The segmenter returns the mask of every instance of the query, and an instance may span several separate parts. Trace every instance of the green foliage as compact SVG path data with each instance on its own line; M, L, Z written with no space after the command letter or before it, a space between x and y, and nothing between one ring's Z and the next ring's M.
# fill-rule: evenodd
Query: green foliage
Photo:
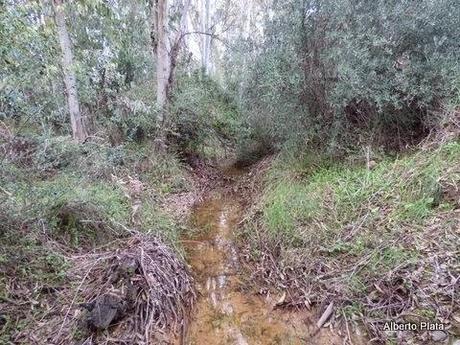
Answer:
M12 194L3 204L3 208L7 206L9 211L14 217L26 219L33 223L40 222L48 230L50 235L57 239L67 241L73 246L97 244L106 235L98 232L111 232L107 230L114 224L118 223L125 224L130 216L130 209L128 201L119 188L103 182L91 183L88 179L71 174L60 174L45 181L35 180L32 185L25 179L7 183L4 188ZM115 232L108 237L113 237L118 234Z
M174 95L174 100L171 111L173 118L175 140L183 152L189 153L198 152L210 156L214 156L221 153L229 146L233 146L240 126L240 114L230 95L220 86L214 81L208 77L197 71L190 76L185 75L181 76Z
M53 29L49 21L41 22L40 17L42 10L38 2L22 2L13 5L3 1L0 5L0 35L2 39L0 47L0 119L7 118L13 118L18 121L23 117L24 121L41 124L61 117L63 100L62 94L55 91L53 84L59 76L59 70L55 60L57 52ZM49 97L50 93L56 94L54 97Z
M442 181L459 181L459 173L455 168L460 156L460 144L453 142L428 155L424 152L391 161L382 161L374 170L368 170L364 167L333 166L320 169L306 177L299 177L296 171L291 170L292 164L299 165L296 161L283 160L275 166L271 179L272 188L266 193L264 200L264 223L274 236L280 236L284 241L305 245L320 244L325 247L334 246L335 234L349 224L355 224L365 215L365 224L369 225L383 218L389 224L396 224L401 221L419 223L437 211L441 211L448 206L443 199L443 188ZM376 241L383 234L370 234Z
M94 133L102 128L105 132L112 125L121 127L124 136L130 140L139 126L144 126L143 131L150 134L155 124L154 94L156 89L151 86L153 71L150 50L148 17L149 11L147 4L134 4L129 0L124 0L114 5L102 1L90 2L67 3L66 9L68 16L67 25L73 42L74 68L77 75L80 106L83 112L90 115L87 121ZM40 127L45 132L57 133L61 135L69 133L69 120L66 108L60 63L61 52L57 44L57 36L51 3L29 2L14 0L0 3L0 33L3 39L0 48L0 120L12 118L18 122ZM132 89L139 94L133 97ZM147 98L144 91L149 90Z
M421 138L437 120L435 113L458 95L458 77L460 73L458 61L460 32L459 17L453 14L460 11L458 2L450 0L435 2L428 0L415 3L409 0L387 1L351 1L347 0L303 1L292 0L273 4L271 13L265 16L263 42L243 40L236 43L235 53L229 57L228 68L245 73L228 72L228 78L232 83L244 87L239 92L246 110L248 124L256 137L269 138L269 142L282 143L289 139L302 149L305 145L322 147L329 145L332 150L371 141L393 149ZM246 60L241 57L251 54ZM398 132L398 141L393 140Z

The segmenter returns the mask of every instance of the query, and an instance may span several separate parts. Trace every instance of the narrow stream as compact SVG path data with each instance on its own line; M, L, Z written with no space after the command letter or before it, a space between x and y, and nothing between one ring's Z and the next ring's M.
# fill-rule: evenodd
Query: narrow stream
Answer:
M263 345L272 344L304 344L301 335L296 328L300 320L292 320L297 317L293 314L277 312L265 300L255 294L241 291L242 287L237 249L233 242L233 238L242 209L237 199L222 192L214 195L194 208L192 218L193 225L199 230L197 235L188 241L186 246L189 262L196 277L198 290L200 295L191 320L185 341L187 345L218 345L222 344L249 345L259 344Z

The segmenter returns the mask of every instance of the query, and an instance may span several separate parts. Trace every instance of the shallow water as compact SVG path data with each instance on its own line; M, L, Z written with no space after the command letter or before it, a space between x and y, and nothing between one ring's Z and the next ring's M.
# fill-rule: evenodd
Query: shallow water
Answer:
M185 241L188 260L197 281L197 286L200 296L195 307L185 340L186 345L219 345L230 344L241 345L296 344L340 344L329 338L326 343L319 338L314 341L308 337L308 328L306 324L311 323L306 312L285 312L273 309L273 303L252 292L242 291L242 286L237 249L233 241L234 236L241 213L241 206L236 198L231 196L226 196L222 193L216 194L195 207L193 211L192 220L193 224L198 231L195 236Z

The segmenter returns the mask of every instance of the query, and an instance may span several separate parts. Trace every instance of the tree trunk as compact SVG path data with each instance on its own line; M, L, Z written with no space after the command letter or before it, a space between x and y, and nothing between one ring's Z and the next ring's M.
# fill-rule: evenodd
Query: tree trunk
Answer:
M54 11L59 41L62 53L62 68L66 92L66 96L71 123L73 138L79 142L84 142L87 137L87 133L83 119L80 111L78 99L77 84L76 77L73 68L73 58L71 41L66 26L64 9L62 0L53 0Z
M185 41L187 25L187 16L191 2L191 0L182 0L179 4L179 14L180 18L179 25L179 29L172 45L169 56L170 62L168 82L166 92L167 101L170 102L171 93L174 86L175 80L175 70L177 65L177 61L181 47L185 45Z
M205 39L205 43L206 47L205 52L206 52L205 59L205 70L206 74L209 74L210 70L210 56L211 36L209 35L204 35ZM205 0L205 10L206 30L207 32L210 28L210 0Z
M168 87L170 72L169 43L167 31L168 23L168 5L167 0L158 0L156 3L156 8L152 9L154 12L154 21L156 29L156 36L154 44L154 50L156 47L156 60L157 64L156 68L157 90L157 104L160 109L158 120L160 127L163 127L165 121L167 100L168 100Z
M202 48L202 68L205 74L209 74L210 57L211 35L202 34L202 40L201 44ZM201 31L207 33L210 28L210 0L202 0L202 7Z
M185 0L178 2L180 19L179 26L175 37L169 37L168 27L169 23L168 10L168 4L167 0L156 0L152 8L151 13L152 26L151 27L151 35L153 55L156 60L157 98L157 104L160 109L158 118L159 132L156 141L159 147L165 146L165 131L168 125L167 120L167 111L171 96L172 90L174 84L175 70L180 49L184 41L187 24L187 14L192 0Z

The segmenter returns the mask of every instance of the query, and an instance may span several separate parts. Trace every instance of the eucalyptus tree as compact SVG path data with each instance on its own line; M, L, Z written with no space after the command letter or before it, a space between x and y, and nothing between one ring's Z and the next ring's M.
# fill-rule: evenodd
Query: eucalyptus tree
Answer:
M203 34L201 41L202 56L201 61L203 70L205 74L209 74L210 68L211 43L211 35L207 35ZM207 33L211 30L210 15L210 0L202 0L201 9L202 13L201 24L201 29L203 33Z
M167 116L175 80L175 76L179 54L184 45L185 38L188 34L187 29L187 17L191 2L191 0L177 0L169 5L168 0L157 0L153 2L151 10L151 39L152 49L156 64L156 98L159 111L157 120L159 129L157 141L164 146L164 138L168 123Z
M72 45L67 28L63 0L52 0L53 5L58 36L62 57L62 69L67 101L73 137L76 141L83 142L87 139L87 130L80 109L78 97L77 81L74 69Z
M169 74L170 69L169 54L170 44L168 34L169 17L168 4L168 0L155 0L151 11L152 23L152 47L154 55L156 58L156 95L157 105L160 109L159 114L158 121L161 127L163 125L165 114L164 110L166 106Z

